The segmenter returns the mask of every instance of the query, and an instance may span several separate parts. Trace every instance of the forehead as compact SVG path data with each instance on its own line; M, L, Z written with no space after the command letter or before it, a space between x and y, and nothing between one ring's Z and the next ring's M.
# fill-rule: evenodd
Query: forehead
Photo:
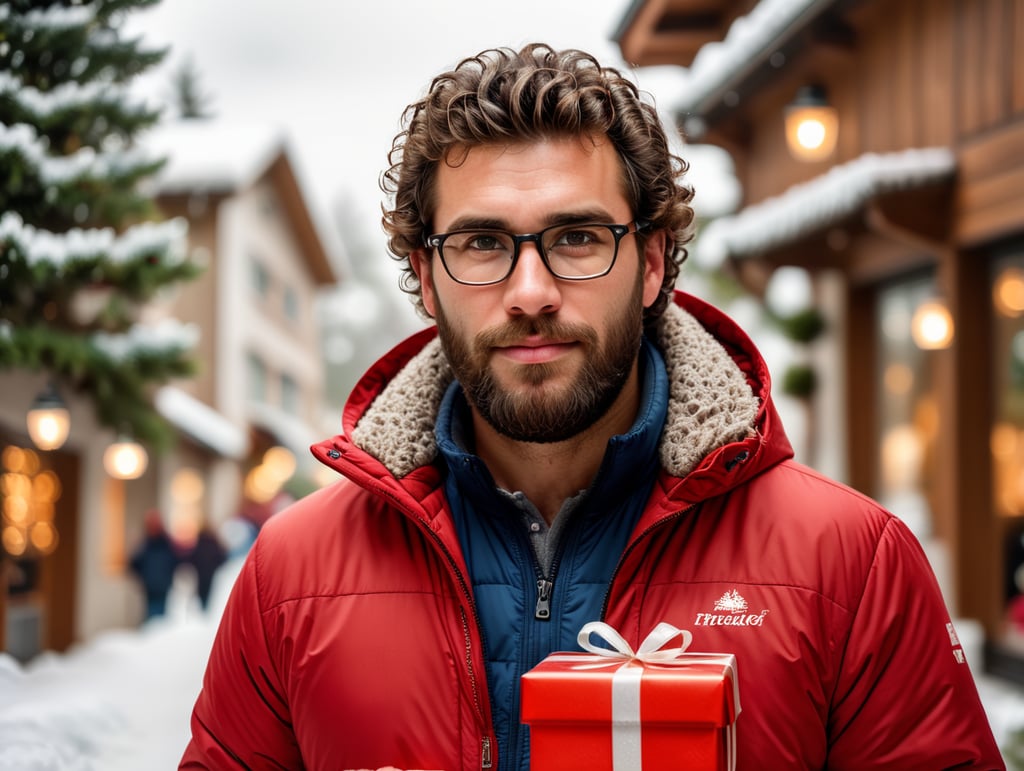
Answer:
M452 151L438 167L435 189L434 228L444 231L453 223L464 220L486 220L512 228L536 228L576 211L604 212L617 223L633 216L626 196L622 162L612 143L605 137L574 136L547 138L526 142L484 144Z

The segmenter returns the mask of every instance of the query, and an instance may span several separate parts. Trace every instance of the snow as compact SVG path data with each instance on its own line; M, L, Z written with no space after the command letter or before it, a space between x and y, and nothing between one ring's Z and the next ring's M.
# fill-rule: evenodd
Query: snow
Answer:
M850 162L833 167L826 173L808 182L796 185L779 195L743 209L735 215L716 219L705 228L695 246L694 256L699 264L710 269L719 265L728 257L756 254L796 240L854 213L873 197L886 192L915 188L947 178L955 172L956 158L952 150L945 148L917 148L886 154L867 153Z
M73 82L63 83L48 91L41 91L35 87L23 85L20 79L7 72L0 72L0 93L6 93L21 104L23 108L32 113L40 120L54 113L80 107L88 107L94 109L97 104L117 104L126 112L130 112L129 103L130 87L101 80L97 80L84 84ZM133 109L142 112L151 109L137 99Z
M168 159L165 167L157 174L156 185L161 193L192 192L199 190L240 190L251 184L262 174L277 155L287 150L285 136L281 130L269 124L197 120L167 123L142 136L140 140L150 154Z
M173 351L188 350L194 347L199 340L200 332L199 325L192 323L185 324L174 318L166 318L151 324L136 323L132 325L127 332L120 334L97 333L91 336L91 343L98 349L114 360L123 360L141 353L161 353Z
M68 7L55 6L45 9L33 9L22 15L19 19L19 24L24 27L56 30L83 26L93 21L96 15L96 9L91 5L83 5Z
M131 771L175 768L188 741L191 708L200 689L205 664L228 592L241 566L241 556L227 563L216 576L209 613L200 612L187 572L180 574L173 589L167 618L152 620L136 630L110 630L62 654L45 653L23 666L6 654L0 653L0 771Z
M693 111L708 96L726 84L778 40L787 30L792 31L798 28L800 17L823 4L823 0L760 0L748 14L735 20L722 41L707 43L699 51L688 71L685 84L680 93L685 95L676 105L677 112L684 114Z
M10 241L14 243L25 260L31 265L49 263L58 267L72 261L92 259L102 255L116 262L128 262L146 254L166 252L165 260L171 264L185 259L188 224L184 218L176 218L157 223L145 222L130 227L118 236L112 228L73 228L63 233L54 233L26 224L17 212L7 211L0 218L0 241Z
M119 149L115 152L96 152L92 147L84 147L66 156L54 156L49 153L46 141L40 138L34 128L27 124L6 125L0 122L0 152L16 152L36 168L39 177L44 184L51 185L65 184L79 178L102 178L117 174L124 174L133 169L151 162L151 158L139 151Z
M248 448L248 441L244 431L229 420L216 410L182 390L172 386L164 386L156 391L154 398L155 407L159 413L182 431L214 450L222 456L242 460Z

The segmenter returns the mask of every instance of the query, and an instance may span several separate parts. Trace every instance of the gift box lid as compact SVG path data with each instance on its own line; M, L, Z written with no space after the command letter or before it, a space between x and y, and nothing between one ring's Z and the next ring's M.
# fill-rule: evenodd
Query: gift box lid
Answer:
M739 711L739 705L734 654L686 653L670 663L643 662L633 659L619 659L587 653L554 653L522 676L521 715L524 722L555 721L589 721L608 722L612 713L612 678L621 667L641 667L641 718L643 722L699 723L722 727L733 724Z

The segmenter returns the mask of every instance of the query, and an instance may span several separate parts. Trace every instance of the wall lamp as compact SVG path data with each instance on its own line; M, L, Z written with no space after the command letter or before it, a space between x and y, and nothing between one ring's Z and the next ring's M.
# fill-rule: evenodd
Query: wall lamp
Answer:
M838 111L828 103L825 87L819 85L806 85L799 89L794 99L785 109L785 130L787 145L792 156L797 160L807 162L821 161L829 158L835 149L838 133Z
M920 304L914 312L911 322L911 331L914 342L921 350L941 350L949 347L953 342L955 331L952 315L945 302L939 299L931 299Z
M117 441L106 448L103 457L103 464L107 474L116 479L128 480L140 477L146 470L148 463L148 455L144 447L127 436L120 436Z
M69 410L52 382L48 382L35 399L26 416L27 431L38 449L46 451L58 449L66 442L70 428Z

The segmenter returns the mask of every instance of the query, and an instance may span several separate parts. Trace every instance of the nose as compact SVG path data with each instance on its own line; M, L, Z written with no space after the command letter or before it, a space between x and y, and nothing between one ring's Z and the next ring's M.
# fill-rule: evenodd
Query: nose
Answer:
M518 258L511 274L505 282L503 300L505 309L509 314L529 316L556 312L561 306L561 289L559 280L549 271L540 254L536 241L525 241L520 243Z

